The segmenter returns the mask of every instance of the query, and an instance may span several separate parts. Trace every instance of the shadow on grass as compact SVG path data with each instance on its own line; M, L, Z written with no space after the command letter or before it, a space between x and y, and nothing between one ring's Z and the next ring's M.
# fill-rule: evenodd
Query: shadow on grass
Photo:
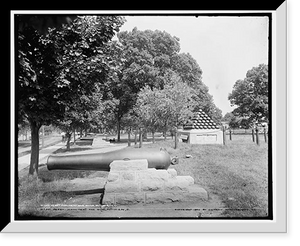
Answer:
M48 191L43 193L43 197L48 196L58 196L62 198L62 199L66 199L70 198L75 195L85 195L101 193L102 195L104 192L104 188L100 188L98 189L81 190L71 191L65 191L61 190L55 191Z
M46 183L46 182L50 182L58 180L66 179L71 180L77 178L84 178L88 176L95 171L76 170L53 170L49 171L46 166L42 166L39 170L39 174L38 175L41 180Z
M119 142L118 140L117 142L117 136L115 135L111 135L106 137L103 137L102 139L108 142L116 144L124 144L128 143L128 136L126 135L122 135ZM168 136L167 137L167 138L155 136L154 142L163 142L168 140L172 140L172 138ZM143 139L143 143L152 143L153 141L152 137L148 136L146 140L146 138ZM131 136L130 141L131 145L133 145L135 144L135 140L134 136ZM139 139L137 139L137 141L136 145L139 145Z

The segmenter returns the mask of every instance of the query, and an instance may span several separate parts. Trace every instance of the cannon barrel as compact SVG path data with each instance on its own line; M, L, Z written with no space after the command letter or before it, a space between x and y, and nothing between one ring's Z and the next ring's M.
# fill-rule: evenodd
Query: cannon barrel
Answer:
M166 150L162 149L159 150L155 149L140 149L124 148L126 149L117 150L109 152L103 153L99 153L76 155L68 155L62 156L54 155L50 155L47 160L47 166L48 170L62 169L65 170L87 170L110 171L110 163L116 160L128 160L147 159L148 163L148 168L164 169L168 169L171 164L177 164L178 160L176 157L172 159Z

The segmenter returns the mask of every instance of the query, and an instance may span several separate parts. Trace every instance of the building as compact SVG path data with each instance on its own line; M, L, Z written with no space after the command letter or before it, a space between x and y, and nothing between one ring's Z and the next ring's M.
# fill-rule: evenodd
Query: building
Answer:
M178 130L180 140L181 138L183 142L186 142L192 144L223 144L223 133L219 126L203 111L199 109L199 112L195 113L193 117L184 125L182 130Z

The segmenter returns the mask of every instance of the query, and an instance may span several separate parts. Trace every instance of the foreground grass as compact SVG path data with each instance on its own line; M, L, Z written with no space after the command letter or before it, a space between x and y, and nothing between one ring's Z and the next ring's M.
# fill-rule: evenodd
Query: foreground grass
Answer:
M54 171L48 171L46 167L42 167L39 171L39 177L35 176L31 177L26 176L19 178L18 195L18 210L20 216L50 216L52 215L40 209L42 204L60 204L70 197L69 193L57 192L52 191L64 191L68 186L71 180L77 178L84 178L88 176L93 172L89 171L68 171L64 170Z
M193 177L196 183L200 185L207 190L210 195L217 195L225 205L226 209L222 215L228 217L263 217L268 216L268 153L267 144L262 141L259 147L251 141L251 136L233 136L233 141L227 141L227 146L219 145L191 145L183 143L179 143L179 148L175 150L173 141L163 142L159 142L149 145L145 145L144 148L152 148L165 147L171 155L177 155L180 159L180 165L173 166L177 171L179 175L189 175ZM191 158L186 158L186 155L191 155Z
M170 139L166 141L161 140L150 144L144 144L142 148L166 148L172 157L176 155L181 159L179 165L171 166L177 170L178 175L189 175L193 177L196 183L206 189L211 197L215 196L219 198L227 209L225 209L221 216L230 217L264 217L268 215L268 153L267 144L262 141L259 147L251 141L251 136L234 136L232 141L227 141L227 146L219 145L191 145L183 143L179 143L178 149L174 150L174 142ZM39 173L39 177L32 178L24 177L19 179L19 192L18 196L19 214L22 216L52 216L46 212L39 209L42 204L61 204L69 198L67 193L60 192L56 193L51 191L65 191L71 180L77 178L86 178L97 173L92 171L80 171L58 170L49 172L46 167L41 167ZM193 156L186 159L187 155ZM100 174L98 175L107 175L107 173Z

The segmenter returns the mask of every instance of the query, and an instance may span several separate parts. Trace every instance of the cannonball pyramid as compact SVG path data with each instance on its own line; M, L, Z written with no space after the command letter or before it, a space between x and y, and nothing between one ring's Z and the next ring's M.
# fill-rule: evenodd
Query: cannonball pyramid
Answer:
M104 187L104 195L101 203L108 205L124 205L142 203L148 204L155 203L182 202L193 201L208 200L208 194L204 189L194 184L194 179L190 176L177 176L176 170L171 168L166 170L162 169L158 170L154 168L148 168L148 163L146 159L141 159L139 160L115 160L110 165L110 170L107 181Z
M202 110L201 109L196 113L195 113L193 117L189 120L188 121L183 127L184 130L199 129L217 129L219 128L215 122Z

